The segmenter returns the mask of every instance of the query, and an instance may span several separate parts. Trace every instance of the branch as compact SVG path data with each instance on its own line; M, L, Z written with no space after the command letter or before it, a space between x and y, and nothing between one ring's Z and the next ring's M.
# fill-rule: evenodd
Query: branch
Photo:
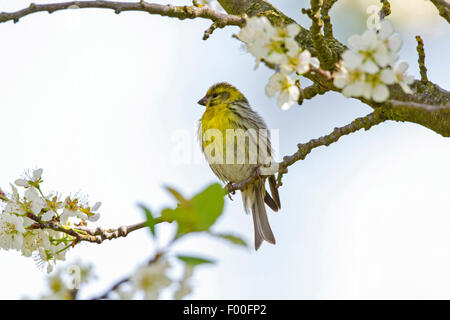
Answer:
M287 168L300 160L304 160L309 153L315 148L322 146L328 146L333 143L338 141L343 136L357 131L361 129L369 130L373 126L374 126L388 119L381 110L376 110L370 114L356 119L349 124L342 127L336 128L330 134L314 139L313 139L306 143L297 145L298 151L289 156L285 156L282 162L279 163L277 182L279 188L282 184L282 178L284 174L288 172ZM257 179L257 176L253 175L239 182L227 185L226 190L227 193L233 193L238 190L242 190Z
M435 6L438 10L440 15L450 23L450 3L445 0L430 0Z
M136 224L128 226L122 226L116 229L104 229L99 227L94 230L82 227L67 228L63 226L58 222L55 221L43 222L39 219L39 217L31 213L28 213L27 216L36 222L35 228L46 229L50 229L56 231L62 232L71 236L75 238L75 243L82 242L82 241L100 244L105 240L110 240L115 239L121 237L126 237L130 233L137 230L147 227L147 223L143 222ZM155 219L155 225L163 222L172 222L170 221L159 217Z
M312 41L318 55L317 56L323 66L327 69L331 68L333 66L333 62L332 55L325 39L321 32L323 24L323 20L321 18L321 14L323 5L323 0L310 0L311 9L302 9L302 12L308 15L312 22L310 29Z
M417 44L418 60L418 62L420 71L421 79L424 83L428 82L427 71L427 69L425 65L425 55L424 44L422 39L418 34L416 37Z
M107 299L112 292L116 291L121 285L130 281L130 277L128 276L118 281L107 290L101 295L100 295L96 297L90 299L92 300L100 300ZM148 265L150 265L158 261L158 260L163 254L163 252L157 252L153 258L152 258L148 261Z
M182 20L187 19L202 18L211 20L221 28L228 25L241 26L245 25L246 18L222 13L213 10L207 6L200 7L196 6L177 6L156 4L143 1L131 3L127 2L104 1L98 0L96 1L74 1L57 3L43 4L32 4L27 8L14 12L4 12L0 13L0 23L11 21L18 22L22 17L39 12L46 12L51 13L58 11L70 9L87 8L112 9L118 14L124 11L139 11L164 16L176 18Z
M380 20L383 20L386 16L390 15L391 12L390 5L389 1L385 0L380 0L381 4L382 2L382 7L379 13Z
M324 0L324 2L321 10L321 14L324 25L323 30L324 28L324 36L327 38L332 38L333 36L333 28L331 23L331 19L329 15L329 11L332 7L337 1L338 0Z
M398 101L411 102L418 106L431 106L435 111L431 112L426 108L393 108L387 115L389 120L413 122L424 126L440 134L445 137L450 137L450 114L447 110L447 106L450 102L450 93L431 82L424 83L420 80L415 82L411 87L415 93L410 95L403 92L399 85L395 85L389 86L390 94L390 99ZM274 26L285 25L296 22L283 13L265 0L252 0L252 4L246 8L245 12L249 17L256 16L265 16ZM313 56L321 56L314 44L312 32L302 27L296 39L300 47L309 50ZM346 47L336 39L332 38L325 38L327 45L331 52L331 61L336 64L341 58L341 54L345 51ZM322 73L314 72L303 74L307 78L320 85L324 88L339 92L341 91L334 87L331 79ZM357 99L370 106L375 110L379 108L388 109L391 107L389 101L381 104L362 98ZM234 0L218 0L226 10L226 3ZM449 5L437 0L433 2L439 3L446 8L450 7ZM442 106L443 108L436 109L432 106ZM269 68L273 68L273 66L266 64ZM387 5L387 1L382 2Z

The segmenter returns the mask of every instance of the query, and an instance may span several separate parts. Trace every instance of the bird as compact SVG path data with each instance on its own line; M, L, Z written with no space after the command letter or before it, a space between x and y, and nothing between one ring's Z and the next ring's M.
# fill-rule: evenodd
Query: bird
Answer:
M225 82L220 82L210 87L204 97L197 103L206 107L198 125L198 135L202 151L214 174L222 181L229 185L247 179L253 175L254 179L241 190L243 204L246 213L252 212L254 231L254 240L255 250L259 249L264 240L272 244L276 243L273 233L268 220L265 203L275 212L281 208L280 200L275 177L269 168L273 166L272 150L269 131L266 124L259 114L252 109L246 97L234 86ZM266 191L265 184L268 179L271 195ZM268 168L269 175L262 175L263 170Z

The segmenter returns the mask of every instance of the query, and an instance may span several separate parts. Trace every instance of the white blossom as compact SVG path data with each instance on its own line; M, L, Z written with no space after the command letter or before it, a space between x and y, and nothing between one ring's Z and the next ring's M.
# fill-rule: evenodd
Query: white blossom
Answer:
M414 77L411 75L406 75L405 73L408 67L408 63L403 61L397 64L394 68L395 79L397 83L401 86L402 89L405 93L412 94L413 92L409 86L411 84L414 82Z
M22 254L27 257L31 257L33 252L41 247L46 250L50 250L50 243L49 234L46 230L38 229L30 230L24 233L23 237L22 250Z
M13 214L5 213L0 213L0 248L7 250L10 249L21 250L22 246L23 239L23 235L25 232L23 225L23 221L22 217L17 216Z
M73 198L69 196L65 198L64 204L64 208L62 213L60 217L60 220L63 225L66 225L70 217L76 217L82 220L88 220L88 215L85 213L80 211L79 198L75 197L72 199Z
M22 187L28 188L29 187L34 187L38 186L40 182L42 182L41 178L43 171L42 167L39 169L33 170L31 173L29 172L26 173L24 178L18 179L15 182L16 185Z
M61 242L56 245L51 244L49 248L46 248L42 246L38 248L38 265L42 266L46 265L46 269L47 273L51 273L56 265L56 261L59 260L64 261L68 246L63 242Z
M294 54L287 54L288 59L286 64L285 64L280 67L283 72L288 73L295 72L300 75L308 72L311 66L318 68L320 67L320 63L318 59L314 57L311 57L311 53L307 50L299 50Z
M27 188L24 193L24 197L27 202L29 202L29 208L32 212L32 213L36 215L40 215L42 209L46 207L46 202L35 188Z
M190 279L192 278L194 267L186 263L184 273L182 278L179 282L179 286L177 290L176 290L174 294L174 298L178 300L183 298L188 295L192 292L192 288L190 283Z
M275 66L276 72L270 79L266 87L266 93L270 98L278 95L277 104L282 110L289 109L294 103L298 101L300 94L300 90L295 84L295 80L289 76L294 72L298 75L302 75L310 71L311 66L318 68L321 66L318 59L311 56L310 52L299 47L298 43L295 39L300 31L300 27L295 23L282 27L273 27L266 17L251 17L247 22L246 26L240 30L239 37L246 45L248 52L252 54L256 59L256 68L262 59L263 60Z
M294 23L284 27L273 27L266 17L251 17L248 21L245 27L240 30L239 39L243 41L246 44L248 52L252 54L256 59L256 68L263 58L267 62L280 65L286 63L287 59L287 54L294 55L298 52L299 48L295 38L298 34L300 30L300 27Z
M16 185L25 188L22 195L15 186L11 185L12 192L8 195L2 192L2 202L6 203L0 210L0 248L7 250L11 249L21 251L23 256L35 258L39 266L46 267L48 272L52 271L57 261L64 260L68 250L74 243L75 237L66 233L49 229L45 222L52 220L52 222L70 228L73 224L70 218L75 217L81 219L83 227L87 224L87 220L98 220L99 216L98 210L101 206L101 202L96 202L91 209L86 199L77 194L66 198L63 203L57 193L51 193L46 197L41 190L42 176L43 169L38 169L33 171L27 171L24 178L15 180Z
M155 262L151 263L151 264L139 267L135 273L131 276L130 281L131 285L133 286L134 290L143 292L145 299L157 299L159 295L160 290L170 285L173 281L165 274L170 266L166 259L160 258Z
M279 93L277 101L278 106L283 110L289 109L294 103L298 101L300 93L299 88L295 85L295 81L288 75L284 73L280 72L276 72L270 79L265 89L267 96L272 97Z
M348 97L362 97L378 102L386 101L389 97L389 89L387 85L398 83L407 94L412 92L408 85L412 83L413 78L405 75L407 64L401 63L394 67L395 62L398 58L398 51L402 44L401 39L398 34L393 34L393 27L390 21L385 19L379 25L378 30L367 30L361 35L353 35L348 40L350 49L345 51L342 55L342 61L334 75L333 83L336 87L342 89L342 93Z

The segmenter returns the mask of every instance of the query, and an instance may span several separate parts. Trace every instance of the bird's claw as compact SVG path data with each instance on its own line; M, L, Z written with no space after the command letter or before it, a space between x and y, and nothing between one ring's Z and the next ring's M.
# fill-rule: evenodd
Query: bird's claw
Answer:
M261 179L262 179L261 171L260 167L257 167L252 174L253 177L260 180Z
M230 196L233 195L236 193L235 190L232 190L233 184L234 183L230 182L228 183L227 184L227 188L229 192L227 195L230 200L233 201L233 198Z

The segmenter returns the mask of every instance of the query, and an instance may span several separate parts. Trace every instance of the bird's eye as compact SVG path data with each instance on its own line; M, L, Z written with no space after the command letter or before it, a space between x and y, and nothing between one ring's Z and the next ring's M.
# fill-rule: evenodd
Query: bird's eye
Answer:
M218 94L216 93L212 95L213 98L217 98L218 96Z

